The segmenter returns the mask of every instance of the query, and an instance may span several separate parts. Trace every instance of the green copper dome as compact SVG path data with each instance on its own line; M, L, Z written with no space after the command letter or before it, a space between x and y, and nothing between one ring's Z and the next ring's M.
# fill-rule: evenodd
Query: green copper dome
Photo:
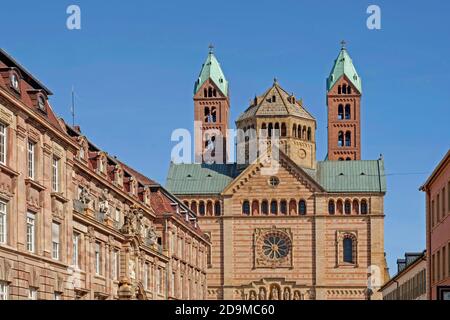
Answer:
M343 46L337 58L331 71L330 75L327 80L327 91L329 91L342 76L345 75L357 89L362 94L362 88L361 79L358 74L353 64L352 60L347 51L345 47Z
M207 59L203 65L198 78L195 84L194 91L195 95L207 79L211 79L226 97L228 94L228 83L221 68L219 63L211 49L208 55Z

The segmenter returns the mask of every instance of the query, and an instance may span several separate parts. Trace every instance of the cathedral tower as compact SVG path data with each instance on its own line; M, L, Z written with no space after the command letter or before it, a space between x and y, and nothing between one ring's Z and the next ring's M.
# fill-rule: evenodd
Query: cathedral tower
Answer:
M341 160L361 160L361 132L360 109L362 90L361 80L345 47L345 42L342 42L342 48L335 62L327 81L327 97L328 119L328 160Z
M198 163L226 163L227 159L227 135L229 111L230 106L229 99L228 83L217 59L214 54L212 45L210 46L207 58L203 65L198 78L195 83L193 101L194 99L195 161Z

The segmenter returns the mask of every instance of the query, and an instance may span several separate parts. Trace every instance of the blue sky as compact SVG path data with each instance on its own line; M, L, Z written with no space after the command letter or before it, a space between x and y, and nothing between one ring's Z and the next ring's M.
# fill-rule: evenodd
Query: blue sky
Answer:
M424 195L417 190L449 148L450 89L450 51L448 15L450 11L450 1L338 1L213 1L49 1L41 2L16 0L2 3L2 36L1 47L5 49L49 87L55 94L51 99L53 107L59 115L70 121L70 92L73 84L77 93L77 122L85 134L99 146L152 178L164 183L170 159L170 151L174 144L169 140L172 130L178 128L192 128L193 118L192 88L211 42L215 44L216 54L230 83L231 99L231 126L253 96L266 90L276 76L283 87L301 97L318 122L317 140L318 160L326 156L326 125L325 80L339 51L339 42L344 39L363 82L362 123L363 159L375 159L383 153L388 177L388 193L385 200L385 246L391 274L396 273L395 260L406 251L422 251L425 245ZM80 5L82 15L82 30L72 32L66 28L66 8L71 4ZM379 5L382 13L382 30L369 30L366 26L366 9L371 4Z

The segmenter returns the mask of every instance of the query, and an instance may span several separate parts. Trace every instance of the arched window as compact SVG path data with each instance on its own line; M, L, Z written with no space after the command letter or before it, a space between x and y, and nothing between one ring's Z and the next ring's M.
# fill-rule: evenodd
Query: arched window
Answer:
M342 87L342 93L345 94L347 93L347 86L345 83Z
M292 215L296 215L297 213L297 205L296 200L292 199L289 204L289 214Z
M328 204L328 208L329 214L334 215L335 213L335 204L334 200L330 200Z
M343 120L344 118L344 108L342 104L339 104L338 109L338 120Z
M353 243L353 239L349 237L345 237L343 240L343 262L346 263L354 263L354 257L353 248L354 244Z
M292 135L293 137L297 137L297 127L294 123L292 131Z
M345 107L345 119L347 120L351 119L351 109L350 104L346 104Z
M245 200L242 205L242 214L246 215L250 215L250 205L249 201Z
M337 160L341 161L344 161L344 158L341 157Z
M351 159L352 158L348 157L344 160L349 161L351 161Z
M351 145L351 132L349 131L348 130L345 134L345 145L346 147L350 147Z
M270 213L275 215L278 214L278 204L276 200L272 200L270 206Z
M199 214L202 216L206 215L205 214L205 204L202 200L199 204Z
M209 87L208 92L208 97L212 97L212 89L213 88Z
M352 206L353 214L359 214L359 201L355 199L356 200L353 200Z
M252 215L259 215L259 202L256 200L255 199L252 203Z
M311 129L312 128L308 127L307 134L307 140L310 141L311 141Z
M204 97L207 97L207 90L208 89L204 88Z
M288 214L287 213L287 204L286 200L281 200L280 203L280 213L284 215Z
M211 122L215 123L217 120L217 114L216 107L212 107L211 110Z
M272 102L276 102L276 97L274 94L272 97Z
M343 147L344 143L344 135L342 131L339 131L338 136L338 145L339 147Z
M220 216L221 214L221 206L219 201L216 201L214 207L214 212L215 216Z
M279 137L280 133L280 127L279 123L275 123L275 128L274 126L275 131L274 135L278 134Z
M351 90L352 92L351 88L350 84L347 88L347 94L351 94Z
M367 202L366 200L362 200L361 203L361 214L367 214L368 212L368 207Z
M338 94L341 94L342 92L342 88L340 84L338 87Z
M184 205L188 207L189 209L189 202L187 201L183 201Z
M338 200L337 203L337 212L338 214L342 214L343 212L343 204L342 200Z
M213 92L213 96L216 97L217 93L216 94L216 90L214 87Z
M307 211L306 203L305 200L300 200L299 203L299 211L298 209L299 215L306 215Z
M197 204L194 200L191 204L191 211L192 211L197 214L198 213L197 210Z
M286 125L287 124L283 123L281 125L281 135L282 137L286 137L287 133Z
M345 214L351 214L351 204L350 200L346 200L345 203L344 208Z
M208 216L212 216L213 214L213 205L212 201L208 201L206 207L206 213Z
M261 213L264 215L268 215L268 202L267 200L263 200L261 204Z
M210 121L210 111L209 107L205 107L204 110L204 122L209 123Z
M304 126L302 130L302 139L306 140L305 139L307 138L306 131L306 126Z
M269 123L268 128L268 136L271 137L272 137L273 125L272 123Z

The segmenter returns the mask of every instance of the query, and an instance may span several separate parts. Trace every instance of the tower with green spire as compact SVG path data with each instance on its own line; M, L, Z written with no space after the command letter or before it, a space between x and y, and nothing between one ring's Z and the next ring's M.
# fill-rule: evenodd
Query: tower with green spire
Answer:
M328 121L328 160L335 161L348 161L361 159L361 128L360 113L362 90L362 83L351 58L346 48L344 40L341 44L341 49L338 56L335 61L326 83L327 95Z
M214 53L212 44L210 45L208 55L205 62L203 64L194 86L194 119L195 141L195 162L218 163L226 163L227 159L227 136L229 112L230 111L228 82Z

